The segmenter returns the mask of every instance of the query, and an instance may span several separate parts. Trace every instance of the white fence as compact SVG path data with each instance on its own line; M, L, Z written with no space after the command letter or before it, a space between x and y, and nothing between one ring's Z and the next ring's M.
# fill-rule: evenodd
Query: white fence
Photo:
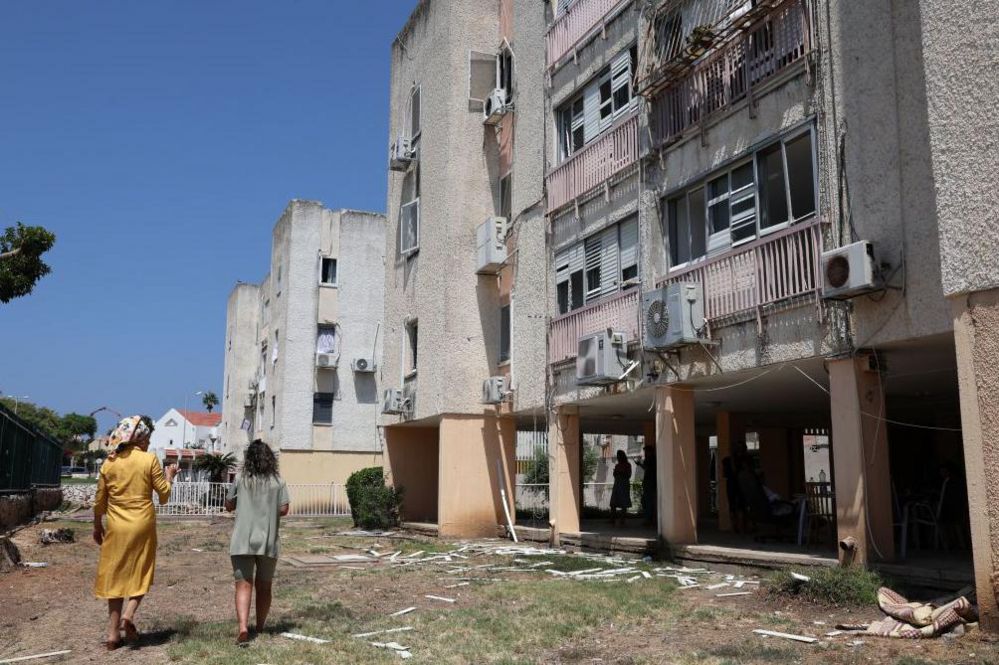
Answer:
M549 507L549 487L545 484L537 484L517 483L515 495L516 507L519 511L534 512L546 512ZM608 511L610 507L610 501L613 489L613 482L588 482L583 484L583 507L604 511ZM641 499L636 495L640 483L633 483L631 485L632 513L641 509Z
M224 503L229 487L229 483L191 482L174 482L168 503L161 506L155 496L153 501L159 517L204 517L222 514L225 510ZM350 509L344 486L336 483L327 484L289 484L288 488L291 501L289 515L304 517L323 517L350 516Z

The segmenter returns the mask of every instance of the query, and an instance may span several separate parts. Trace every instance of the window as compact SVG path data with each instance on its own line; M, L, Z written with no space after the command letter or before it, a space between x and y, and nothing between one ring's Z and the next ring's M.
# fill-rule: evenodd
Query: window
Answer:
M637 284L638 276L638 217L631 218L590 236L580 243L561 251L555 257L556 297L559 314L565 314L597 299Z
M265 324L269 322L269 317L270 313L269 306L270 303L269 299L266 299L263 304L263 308L262 317L263 321Z
M500 308L500 345L498 358L501 363L510 360L511 338L511 307L509 304Z
M421 132L421 86L415 85L411 94L410 107L410 138L415 141L419 136Z
M809 129L772 143L755 152L749 159L710 174L706 179L667 199L667 232L670 266L674 268L717 253L814 214L817 208L814 174L813 131Z
M558 0L556 12L556 18L560 17L568 11L578 0Z
M261 350L261 360L262 376L266 376L267 370L267 343L266 341L262 343Z
M337 333L337 326L335 325L319 325L317 328L317 339L316 352L324 354L339 354L339 337Z
M276 274L276 291L275 295L278 299L281 295L282 281L282 267L280 262L277 267Z
M609 127L633 107L632 77L637 59L637 47L631 47L618 54L609 66L605 68L585 86L579 95L562 105L556 112L559 161L564 161Z
M313 401L313 424L332 424L332 417L334 393L315 393Z
M496 59L497 73L497 87L505 91L505 102L508 104L512 103L514 90L514 63L513 54L508 46L504 46L500 51Z
M407 373L412 373L417 370L418 350L418 320L411 320L405 324L404 339L404 351L406 355L406 360L404 364Z
M563 161L583 148L585 141L584 110L584 101L582 95L563 107L559 112L558 120L559 152L559 160Z
M509 173L501 178L499 184L499 216L506 218L509 222L512 218L512 207L511 174Z
M278 328L274 330L274 345L272 349L271 359L272 363L276 364L278 360L279 333Z
M400 209L400 252L405 255L412 254L418 250L419 245L420 212L419 197L415 200L405 204Z
M321 258L321 275L320 280L322 284L337 286L337 259L326 257Z
M271 403L271 418L270 427L273 428L275 427L276 417L276 396L272 396Z

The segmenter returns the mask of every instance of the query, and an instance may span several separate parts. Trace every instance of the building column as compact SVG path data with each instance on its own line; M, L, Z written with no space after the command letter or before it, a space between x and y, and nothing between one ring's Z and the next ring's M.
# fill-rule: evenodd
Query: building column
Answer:
M580 529L581 489L581 437L578 406L563 406L558 408L549 433L549 519L556 541L560 533L578 533Z
M731 531L733 527L731 520L729 499L723 469L723 460L732 456L733 444L737 441L742 440L745 436L741 418L727 411L719 411L716 415L716 432L717 442L715 475L718 500L719 522L719 531Z
M953 299L952 304L960 397L964 454L976 588L982 628L993 631L999 630L999 573L996 566L999 555L999 447L996 443L999 439L999 288Z
M873 369L871 356L862 355L855 357L829 361L832 437L838 536L840 540L851 537L856 541L854 561L862 565L877 560L891 561L895 557L888 444L885 424L878 416L884 417L884 395L879 373Z
M673 545L697 543L697 499L696 450L694 428L694 393L687 386L656 387L656 447L658 490L658 525L660 538Z

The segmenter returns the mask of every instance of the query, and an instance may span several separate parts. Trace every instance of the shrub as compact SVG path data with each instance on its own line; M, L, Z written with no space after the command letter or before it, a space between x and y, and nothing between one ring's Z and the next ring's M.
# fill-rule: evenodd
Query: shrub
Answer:
M382 529L398 525L402 498L402 488L398 489L386 486L382 467L369 467L351 474L346 483L346 491L351 510L351 516L355 527L370 529Z
M777 598L800 598L811 602L842 606L871 606L877 604L877 591L884 585L884 581L876 572L860 567L830 567L809 570L806 574L811 579L807 582L794 579L789 570L778 571L769 578L768 595Z

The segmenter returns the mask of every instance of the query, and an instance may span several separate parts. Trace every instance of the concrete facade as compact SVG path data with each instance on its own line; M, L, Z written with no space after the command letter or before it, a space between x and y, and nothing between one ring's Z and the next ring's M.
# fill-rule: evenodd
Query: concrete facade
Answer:
M223 401L223 442L227 451L238 452L251 440L258 437L282 453L282 471L289 483L344 482L349 473L375 462L382 448L376 425L378 402L377 373L354 371L352 364L357 357L372 360L376 370L381 361L385 220L379 214L348 210L329 210L319 202L292 200L274 227L269 276L258 286L238 285L230 297L227 318L226 394Z

